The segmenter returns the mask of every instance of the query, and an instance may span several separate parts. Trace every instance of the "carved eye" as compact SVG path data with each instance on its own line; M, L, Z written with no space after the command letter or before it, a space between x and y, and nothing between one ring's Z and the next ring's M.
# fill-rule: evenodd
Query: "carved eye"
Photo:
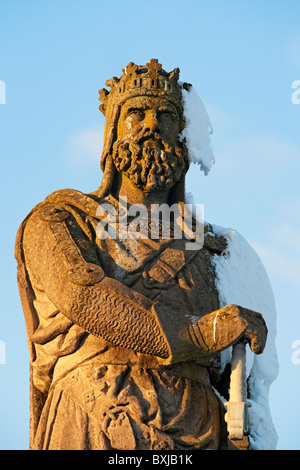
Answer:
M174 122L177 118L177 114L174 112L170 110L162 110L161 112L160 110L159 117L160 121L163 122L167 123Z
M130 116L137 121L141 121L145 118L145 114L143 110L139 109L132 109L128 111L128 116Z

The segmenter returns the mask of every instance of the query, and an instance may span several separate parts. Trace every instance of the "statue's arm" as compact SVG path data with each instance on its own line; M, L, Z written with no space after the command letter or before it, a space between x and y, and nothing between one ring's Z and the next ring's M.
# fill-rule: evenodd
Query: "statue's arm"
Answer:
M73 216L63 209L53 207L57 212L57 217L51 216L43 209L32 215L28 221L24 230L23 247L26 264L32 284L46 293L52 303L70 320L81 327L86 331L120 346L166 359L170 354L168 343L152 308L154 303L144 296L133 291L116 280L106 277L102 269L96 252L88 238L83 236L83 232L78 238L78 225Z

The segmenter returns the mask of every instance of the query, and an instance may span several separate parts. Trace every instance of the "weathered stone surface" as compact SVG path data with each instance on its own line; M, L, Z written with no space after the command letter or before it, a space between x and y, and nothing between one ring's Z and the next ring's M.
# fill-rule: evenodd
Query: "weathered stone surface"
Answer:
M220 376L218 369L219 353L240 340L247 341L255 353L262 353L265 344L267 331L263 318L258 313L233 305L220 308L211 256L222 254L226 247L226 240L214 234L210 224L205 227L204 247L196 250L186 250L187 233L180 239L175 237L177 220L172 220L169 239L161 237L165 221L161 221L157 237L144 236L152 231L152 221L140 219L139 231L133 236L122 237L122 230L132 227L132 206L141 204L151 216L155 204L184 205L184 183L189 164L186 145L178 138L184 127L179 68L168 74L155 59L145 66L128 65L120 79L114 78L106 83L112 90L100 90L101 110L106 116L105 139L101 163L104 174L100 188L89 195L69 189L54 192L33 209L19 229L16 242L19 288L25 316L30 356L31 406L31 434L30 445L32 449L114 449L123 450L142 449L224 449L233 448L227 437L223 405L212 387L212 379L221 391L228 379ZM118 214L115 219L105 219L108 210ZM107 221L107 236L103 237L103 220ZM120 200L127 203L120 212Z

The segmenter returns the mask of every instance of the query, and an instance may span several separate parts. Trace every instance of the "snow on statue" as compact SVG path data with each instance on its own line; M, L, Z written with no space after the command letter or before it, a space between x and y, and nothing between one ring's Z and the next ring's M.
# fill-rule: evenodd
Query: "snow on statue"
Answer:
M217 225L212 225L213 230L211 236L219 235L227 239L227 248L223 255L214 257L213 262L216 272L216 285L219 293L220 305L237 304L261 313L265 319L268 329L268 339L263 355L256 356L248 347L247 356L248 400L250 405L248 412L250 443L250 448L257 450L267 450L276 448L277 440L277 434L273 424L269 406L269 390L278 373L278 361L275 343L276 333L276 309L274 295L265 269L256 252L240 234L231 228L224 228ZM215 162L215 159L211 145L212 126L204 104L194 87L183 91L186 126L182 135L187 139L190 161L199 165L201 170L207 175ZM231 361L231 353L227 350L222 353L222 369ZM188 196L193 200L192 195Z

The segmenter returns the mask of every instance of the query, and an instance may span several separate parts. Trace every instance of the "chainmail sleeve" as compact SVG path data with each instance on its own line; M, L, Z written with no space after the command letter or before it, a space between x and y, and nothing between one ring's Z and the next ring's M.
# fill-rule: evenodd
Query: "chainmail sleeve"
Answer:
M106 277L100 265L91 243L85 238L81 246L77 242L79 229L73 216L64 207L46 206L32 216L27 223L24 234L24 252L29 270L37 285L41 286L55 306L72 322L78 325L89 333L102 338L114 344L138 352L155 356L166 359L169 355L168 343L158 322L151 310L153 303L140 294L134 293L128 288L117 281Z
M80 326L87 331L108 341L116 345L146 354L154 355L163 358L167 358L169 354L167 345L164 339L161 331L155 320L150 313L127 299L123 298L119 295L101 288L101 286L95 286L78 289L71 305L65 315Z

